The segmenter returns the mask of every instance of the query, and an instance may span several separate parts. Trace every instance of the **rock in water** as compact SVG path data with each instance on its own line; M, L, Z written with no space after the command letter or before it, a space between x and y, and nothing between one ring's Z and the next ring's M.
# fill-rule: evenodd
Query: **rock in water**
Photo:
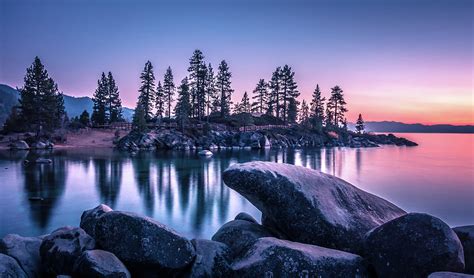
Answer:
M411 213L388 222L378 227L367 233L365 244L365 257L373 266L378 277L425 277L431 273L439 271L463 272L464 268L464 263L463 250L460 241L454 232L449 226L439 219L426 214L415 213Z
M196 257L189 272L185 277L225 277L229 276L231 270L229 260L230 262L230 250L227 245L222 243L210 240L200 239L193 239L192 242L196 250Z
M13 142L9 145L11 150L29 150L30 148L28 144L24 141L23 140L19 140L14 142Z
M99 246L103 249L113 253L122 261L135 267L147 266L165 269L179 269L183 268L191 263L195 256L195 251L191 242L170 228L150 218L136 215L132 213L115 211L104 213L98 220L95 227L95 237Z
M112 209L106 205L102 204L92 209L84 211L81 217L80 226L84 231L90 235L90 236L95 237L95 226L97 221L100 216L107 212L113 211L112 210Z
M460 240L463 247L465 262L465 272L470 274L474 274L474 225L469 225L471 226L465 226L453 228L454 231L457 235Z
M84 252L79 258L76 262L74 268L74 277L106 277L127 278L131 277L130 273L122 262L113 254L109 252L102 250L90 250Z
M11 278L26 278L28 277L23 270L19 265L15 259L7 255L3 254L0 253L0 277Z
M41 238L33 237L22 237L18 235L14 234L9 234L0 240L0 253L2 253L12 257L18 262L20 266L29 277L40 277L43 272L39 250L42 242Z
M202 150L198 152L198 155L203 156L209 157L213 155L213 153L211 151L207 150Z
M258 239L256 243L251 247L245 255L233 263L232 268L236 277L368 277L367 268L362 258L357 255L340 251L317 246L281 240L274 238L268 237Z
M473 278L474 276L472 275L460 273L450 272L436 272L429 275L428 278Z
M242 253L247 251L247 249L251 247L258 238L267 237L273 237L273 234L269 232L266 228L261 225L251 222L244 220L234 220L225 224L216 232L212 238L212 240L216 241L221 242L229 246L232 252L232 256L234 257Z
M66 274L71 274L73 270L74 264L77 258L79 258L84 251L94 249L95 245L94 239L87 234L83 229L76 227L71 227L67 226L56 230L44 238L40 248L40 253L43 266L48 273L53 275Z
M371 229L406 213L403 210L383 199L361 190L354 186L336 177L306 168L292 165L267 162L250 162L241 164L235 164L224 171L223 178L227 185L241 194L260 210L268 221L264 221L263 225L284 233L289 240L343 250L348 250L356 253L360 251L364 234Z

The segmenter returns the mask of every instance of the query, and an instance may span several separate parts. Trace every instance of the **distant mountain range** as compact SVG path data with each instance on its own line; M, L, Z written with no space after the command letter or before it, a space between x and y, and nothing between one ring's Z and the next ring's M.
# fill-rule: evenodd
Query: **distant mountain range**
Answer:
M390 121L386 121L374 122L368 121L370 122L365 122L365 127L366 131L373 132L380 132L419 133L474 133L474 125L451 125L445 124L427 125L416 123L418 124L409 124L398 122ZM348 123L348 129L355 130L355 123Z
M20 96L19 92L15 89L9 86L4 84L0 84L0 127L5 122L13 107L18 104L18 100ZM93 104L93 100L89 97L77 97L69 96L65 94L64 97L64 103L67 114L69 118L79 116L85 109L92 115ZM122 112L123 116L127 121L131 121L133 116L134 110L129 108L123 107Z

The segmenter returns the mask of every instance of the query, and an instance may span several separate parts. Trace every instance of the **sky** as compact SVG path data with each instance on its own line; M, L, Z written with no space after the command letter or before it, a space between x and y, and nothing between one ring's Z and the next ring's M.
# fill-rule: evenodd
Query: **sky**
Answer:
M233 100L238 102L245 91L252 92L260 77L268 80L276 67L288 64L294 71L300 94L299 100L309 100L317 83L326 97L335 85L342 86L348 105L347 121L354 122L360 112L366 121L386 120L430 124L474 124L473 68L474 64L473 42L474 38L474 1L466 0L392 0L272 1L231 0L223 1L196 1L69 0L0 0L0 83L21 88L26 70L36 55L40 57L50 74L64 93L75 96L92 96L101 72L112 71L119 87L123 105L134 108L138 96L139 76L147 59L154 63L156 79L161 80L167 67L172 66L176 85L186 76L190 57L196 48L204 53L206 62L211 63L215 70L222 59L227 61L232 72Z

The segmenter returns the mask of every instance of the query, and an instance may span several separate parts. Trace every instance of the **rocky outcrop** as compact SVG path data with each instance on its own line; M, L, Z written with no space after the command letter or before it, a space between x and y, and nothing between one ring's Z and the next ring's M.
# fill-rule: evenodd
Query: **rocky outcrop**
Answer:
M68 274L72 273L75 261L81 256L84 251L94 249L95 245L95 241L85 231L80 228L74 227L64 227L56 230L44 238L40 247L40 253L43 266L46 272L51 275Z
M454 232L449 226L439 219L426 214L411 213L388 222L370 231L366 236L364 250L365 256L374 268L379 277L425 277L431 273L439 271L463 272L464 268L464 260L463 249L459 240Z
M305 244L276 239L276 238L267 237L261 238L240 258L233 263L232 268L235 277L368 277L367 267L362 258L357 255L312 245Z
M231 272L230 262L231 262L230 250L228 246L222 243L210 240L200 239L193 239L192 243L195 248L196 252L196 257L189 272L184 276L193 278L204 277L227 277Z
M130 278L131 276L128 270L122 262L113 254L109 252L101 250L90 250L82 253L82 255L75 261L73 276L76 277L105 277Z
M322 173L318 171L292 165L267 162L251 162L240 164L235 164L224 171L223 178L226 185L240 193L245 197L263 213L264 217L263 225L268 226L284 233L289 240L357 253L361 251L363 237L367 231L397 217L406 214L403 210L383 199L361 190L354 186L336 177Z
M25 278L29 277L26 274L14 258L11 257L0 253L0 277L11 278Z
M19 141L15 141L9 144L10 149L15 150L29 150L30 148L30 147L26 142L22 140L17 140Z
M20 266L29 277L40 277L43 273L43 269L41 263L40 253L39 252L42 241L42 239L35 237L22 237L18 235L14 234L9 234L0 240L0 252L9 256L13 258L18 262Z
M453 228L454 231L457 235L463 247L465 262L465 272L470 274L474 274L474 225L469 225L471 226L464 226Z
M99 218L95 226L95 238L100 248L113 253L122 261L126 264L136 268L145 266L158 269L173 270L178 270L184 268L192 262L195 256L195 251L191 242L170 228L150 218L141 216L131 213L115 211L105 213Z
M428 278L473 278L473 275L465 274L461 273L449 272L436 272L429 275Z
M84 211L81 217L80 226L86 233L93 237L95 237L95 227L96 223L100 216L101 216L107 212L109 212L113 210L105 204L102 204L92 209Z

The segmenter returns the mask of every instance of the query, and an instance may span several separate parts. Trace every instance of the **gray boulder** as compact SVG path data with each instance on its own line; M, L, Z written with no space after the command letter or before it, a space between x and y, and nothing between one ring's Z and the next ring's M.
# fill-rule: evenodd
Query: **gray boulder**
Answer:
M254 244L257 239L264 237L273 237L274 235L261 225L245 220L233 220L226 223L213 235L212 240L224 243L231 249L232 256L234 257L244 252Z
M0 253L0 277L5 278L25 278L29 277L26 274L20 266L15 259L7 255L3 254Z
M43 239L36 237L22 237L18 235L14 234L9 234L0 240L0 253L2 253L12 257L18 262L20 266L29 277L40 277L43 272L39 250Z
M357 255L345 252L317 246L287 241L269 237L271 238L261 238L240 258L233 263L232 267L235 277L368 277L367 267L362 258Z
M465 272L470 274L474 274L474 225L469 225L471 226L464 226L453 228L454 231L457 235L460 240L463 247L465 262Z
M81 216L80 227L88 234L93 237L95 237L95 226L98 219L102 215L107 212L113 211L111 208L104 204L100 204L100 205L92 209L84 211Z
M54 275L65 274L71 274L73 270L74 264L77 258L79 258L84 251L94 249L95 245L94 239L87 234L83 229L76 227L71 227L67 226L58 229L54 231L49 235L44 238L40 247L40 253L43 266L47 273Z
M251 162L240 164L235 164L224 171L223 176L224 182L231 188L237 191L245 197L262 212L266 220L263 225L284 233L289 240L343 250L348 250L356 253L360 252L363 237L367 231L397 217L406 214L403 210L388 201L366 192L336 177L306 168L292 165L267 162Z
M235 218L235 220L243 220L254 223L258 224L258 221L250 215L249 214L244 212L240 212Z
M73 276L78 277L83 277L100 278L104 277L111 278L127 278L131 277L130 273L122 262L113 254L109 252L102 250L90 250L83 252L76 262L74 268Z
M473 278L474 276L472 275L460 273L450 272L436 272L429 275L428 278Z
M29 150L30 148L28 144L24 141L22 140L18 140L13 142L9 145L10 149L17 150Z
M196 250L196 257L188 274L184 275L187 277L224 277L228 276L231 272L230 261L230 250L227 245L222 243L210 240L200 239L193 239L192 242Z
M150 218L141 216L131 213L115 211L104 213L98 220L95 227L95 237L100 247L105 250L113 253L122 261L135 267L144 266L148 266L163 269L180 269L185 267L191 263L195 256L195 251L191 242L170 228Z
M457 236L449 226L439 219L426 214L415 213L411 213L388 222L378 227L367 233L365 243L365 257L373 266L378 277L425 277L431 273L439 271L463 272L464 268L464 259L462 246Z

